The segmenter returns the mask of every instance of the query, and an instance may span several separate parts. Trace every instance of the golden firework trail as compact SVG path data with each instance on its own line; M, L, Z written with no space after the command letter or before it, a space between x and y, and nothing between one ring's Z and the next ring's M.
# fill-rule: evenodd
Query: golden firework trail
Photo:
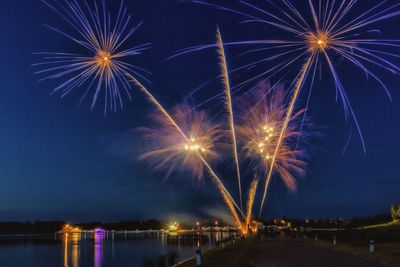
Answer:
M79 105L89 94L92 94L91 109L93 109L99 98L104 97L104 111L106 115L107 110L116 111L123 108L124 96L131 100L132 89L125 75L127 73L149 83L151 82L144 76L152 74L150 72L136 65L127 62L127 60L139 55L150 48L150 43L141 44L136 46L128 46L127 42L136 32L142 24L141 22L134 27L129 26L132 20L122 0L115 21L106 8L105 0L101 0L101 6L97 5L97 0L93 0L91 5L87 2L81 5L76 1L60 0L42 0L42 2L61 17L70 27L70 32L65 32L51 26L46 26L68 40L75 46L68 51L34 53L43 57L43 62L32 64L33 66L42 68L35 74L46 75L39 81L50 80L64 80L54 89L53 93L60 92L63 97L75 90L84 89Z
M265 184L263 196L261 204L259 214L260 218L262 210L267 194L267 192L270 182L275 165L276 158L280 152L281 146L289 124L290 120L291 120L295 104L299 94L304 81L306 75L309 70L312 59L312 55L303 67L299 80L297 82L296 88L293 93L291 101L290 100L289 108L286 113L286 117L283 123L276 146L275 150L271 159L270 167L268 171L267 179Z
M257 173L255 173L254 178L252 182L248 193L247 206L247 213L245 227L245 232L247 232L252 216L252 212L257 189L259 181L258 176L257 178Z
M244 217L244 215L242 211L237 205L235 201L233 200L231 196L222 183L211 167L204 159L200 154L200 159L201 159L211 175L215 178L214 180L217 184L217 185L221 192L225 192L222 195L237 224L242 230L243 231L244 226L243 226L241 221L239 218L235 209L235 207L239 210L242 216Z
M228 74L228 70L222 38L219 28L217 27L218 52L220 57L222 71L223 81L225 89L226 99L226 105L228 112L229 123L232 137L234 157L235 161L237 174L239 194L240 198L240 205L242 209L242 196L241 181L239 163L237 147L237 143L235 129L234 118L232 104L231 92L229 78Z
M132 81L132 82L136 84L143 93L147 96L149 101L154 104L157 108L167 119L179 132L186 140L187 142L188 138L182 130L176 123L175 121L165 109L150 92L143 84L138 81L135 77L128 73L126 73L127 77L129 77Z

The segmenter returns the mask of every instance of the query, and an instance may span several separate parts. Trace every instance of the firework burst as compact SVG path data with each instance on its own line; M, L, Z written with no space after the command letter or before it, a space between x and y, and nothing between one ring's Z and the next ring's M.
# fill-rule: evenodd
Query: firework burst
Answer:
M284 90L283 85L277 84L272 89L268 86L262 86L247 95L238 99L240 109L238 113L241 121L237 126L238 138L242 144L244 155L254 162L260 163L266 171L273 167L288 188L293 192L296 188L296 183L295 174L304 175L304 170L305 162L300 159L304 157L304 150L295 150L296 141L300 136L300 126L301 120L299 120L300 115L305 111L300 109L292 118L283 138L284 142L280 146L274 166L271 165L272 157L276 150L280 132L285 120L287 109L287 103Z
M214 146L219 142L222 135L219 125L213 125L210 121L205 111L194 111L186 105L177 105L173 110L170 116L179 123L179 127L185 135L178 131L177 128L166 119L163 113L155 112L150 116L154 126L151 128L141 128L145 135L152 145L153 150L141 156L142 159L146 159L155 164L155 169L167 169L167 177L176 169L186 169L191 171L193 175L199 179L203 178L204 174L204 165L199 156L199 154L208 162L212 161L219 158Z
M130 26L132 19L122 1L116 19L112 19L110 12L106 10L105 0L101 0L101 7L99 7L96 0L90 5L86 2L81 7L76 0L70 1L65 0L63 3L56 1L41 1L60 16L72 29L71 33L64 32L51 26L45 25L74 43L75 51L49 52L34 53L43 57L43 62L33 64L33 66L42 68L35 73L45 76L39 81L54 79L64 80L53 91L53 93L60 93L63 97L75 89L83 88L84 92L79 103L88 95L92 95L91 108L94 107L100 97L104 97L104 113L108 110L115 111L123 108L124 97L131 100L132 89L128 75L150 83L146 77L150 72L126 61L130 58L141 54L145 50L150 49L150 44L146 43L131 47L127 47L127 42L143 23L140 23L134 27Z
M238 113L242 121L237 126L238 138L243 148L244 155L252 161L262 166L266 173L273 171L277 173L284 182L289 190L294 191L296 188L296 181L295 176L301 176L305 174L304 168L307 164L303 160L305 151L297 149L296 142L302 133L300 132L301 122L300 118L304 110L298 111L291 119L285 132L282 143L278 146L281 131L284 124L288 109L287 104L286 97L283 85L278 84L272 87L266 86L261 86L239 99L237 106L241 107ZM263 199L265 199L270 181L272 175L268 175L264 189ZM271 160L276 153L275 161Z

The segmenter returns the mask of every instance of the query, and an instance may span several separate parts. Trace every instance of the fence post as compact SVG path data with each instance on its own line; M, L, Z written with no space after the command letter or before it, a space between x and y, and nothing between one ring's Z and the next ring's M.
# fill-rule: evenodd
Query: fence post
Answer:
M333 238L333 245L336 245L336 235L334 235Z
M374 252L374 240L370 240L370 252Z
M196 266L200 266L202 264L201 255L201 249L200 247L196 247L195 252L196 262Z

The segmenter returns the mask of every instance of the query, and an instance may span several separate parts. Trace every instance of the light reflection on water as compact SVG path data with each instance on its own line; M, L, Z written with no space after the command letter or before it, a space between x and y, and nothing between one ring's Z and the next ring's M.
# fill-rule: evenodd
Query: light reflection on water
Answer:
M109 232L94 232L90 233L70 233L56 236L52 235L28 237L17 239L5 239L0 236L0 266L27 267L51 266L80 267L135 266L143 266L148 267L155 266L169 266L187 258L194 257L195 247L200 246L203 252L218 245L222 238L228 238L231 234L224 232L211 232L203 233L201 241L194 237L187 236L185 240L177 242L169 239L161 233L156 232L153 236L141 237L128 232L117 233Z
M79 265L79 252L81 236L81 233L65 233L62 237L63 242L64 246L64 267L70 267L68 266L74 267L78 267ZM69 257L69 253L71 253L71 257ZM70 261L73 263L69 264L69 262Z
M103 249L103 245L102 245L104 237L104 233L102 232L98 232L100 233L95 233L94 238L95 245L94 252L94 266L97 267L101 267L102 265Z
M82 233L65 233L62 237L64 245L64 267L79 267L80 249L80 242L82 238ZM94 250L94 267L102 267L103 251L103 241L105 238L105 231L93 232ZM114 234L112 234L112 251L114 256ZM87 237L87 233L84 233L84 239L88 238ZM69 257L69 251L72 254ZM73 264L69 264L70 261Z

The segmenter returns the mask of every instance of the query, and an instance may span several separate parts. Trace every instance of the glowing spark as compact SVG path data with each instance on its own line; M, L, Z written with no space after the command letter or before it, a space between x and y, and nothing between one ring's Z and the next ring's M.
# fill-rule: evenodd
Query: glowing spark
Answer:
M330 38L329 33L325 32L318 32L316 33L309 33L306 38L307 39L310 52L314 52L323 51L329 48L330 47L328 47L331 42L333 42Z
M62 97L76 89L85 88L79 103L81 103L87 95L92 94L91 107L93 109L99 98L104 96L104 113L108 110L115 111L123 108L123 100L124 96L131 100L132 89L127 76L134 76L150 83L144 75L151 75L149 71L127 62L127 59L140 54L151 47L149 43L127 48L126 41L130 39L142 23L130 29L131 17L124 6L122 0L116 20L112 20L103 0L101 10L97 4L97 0L93 0L92 6L87 3L81 6L75 1L69 1L65 0L63 5L55 0L53 2L42 0L45 4L64 19L73 31L67 33L50 26L46 26L74 43L77 52L44 52L35 54L43 56L43 62L33 64L33 66L43 68L35 73L45 75L40 81L52 79L66 79L54 89L53 93L61 92Z
M215 151L215 145L218 141L221 135L220 126L211 124L205 111L195 112L190 107L183 105L174 107L172 115L168 115L172 120L179 123L180 132L163 113L155 112L151 117L155 124L155 127L149 128L144 128L143 131L146 135L148 140L155 143L155 149L143 155L142 159L151 158L156 165L156 169L168 168L168 175L175 169L187 168L200 180L203 176L204 165L198 157L198 153L209 160L214 160L218 158L218 154ZM192 136L189 138L186 136ZM178 165L176 164L182 162Z

